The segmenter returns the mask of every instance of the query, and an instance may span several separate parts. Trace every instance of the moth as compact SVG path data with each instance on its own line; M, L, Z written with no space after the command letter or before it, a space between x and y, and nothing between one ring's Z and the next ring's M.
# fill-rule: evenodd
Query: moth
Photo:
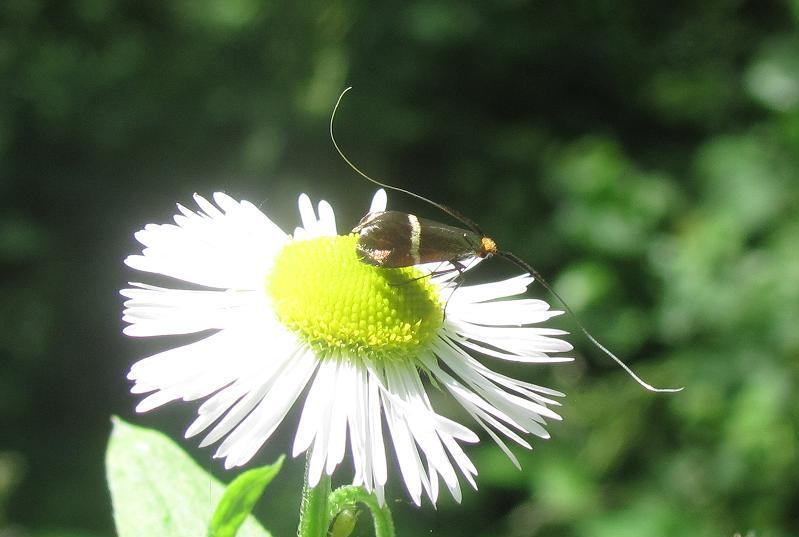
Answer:
M498 253L496 243L491 239L471 230L463 229L398 211L381 211L367 214L353 230L358 236L356 247L357 254L363 263L386 268L398 268L437 262L449 262L461 273L465 268L463 261L474 256L481 258L486 258Z
M645 389L655 392L678 392L684 388L655 388L641 378L617 356L603 345L588 331L568 304L530 264L508 251L500 250L494 240L486 236L478 225L455 210L410 191L375 180L356 167L340 148L335 138L333 128L336 113L343 97L352 87L348 87L340 95L331 115L329 129L331 140L339 156L360 176L381 187L401 192L421 200L437 208L462 223L468 230L397 211L383 211L366 214L353 230L358 236L356 250L362 262L381 268L399 268L434 262L449 263L462 275L465 270L464 261L473 257L486 258L493 256L504 258L529 274L558 300L580 330L589 341L614 361Z

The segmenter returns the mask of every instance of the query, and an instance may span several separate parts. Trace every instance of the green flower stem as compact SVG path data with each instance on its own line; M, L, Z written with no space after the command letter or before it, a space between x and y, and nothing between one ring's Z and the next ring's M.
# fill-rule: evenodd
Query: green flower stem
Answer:
M298 537L326 537L327 532L330 521L328 513L328 498L331 489L330 478L324 471L319 483L316 487L309 487L308 482L308 473L310 462L310 457L307 458L306 467L300 513L300 520L297 533Z
M345 510L354 508L356 503L362 503L368 507L372 515L376 537L395 537L393 520L388 506L380 506L374 494L367 493L363 488L356 486L350 485L341 487L331 493L328 502L328 519L332 520L341 512Z

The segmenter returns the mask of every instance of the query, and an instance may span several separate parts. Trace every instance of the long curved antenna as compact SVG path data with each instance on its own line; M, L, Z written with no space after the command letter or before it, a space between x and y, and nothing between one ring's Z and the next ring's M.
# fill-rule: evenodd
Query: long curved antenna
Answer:
M499 251L494 254L502 257L513 263L529 273L562 304L567 313L571 316L579 328L588 340L613 360L629 374L640 385L651 392L680 392L685 388L656 388L646 382L619 358L603 345L586 329L572 309L565 301L546 281L534 268L520 258L509 252ZM373 179L353 164L340 148L334 136L334 122L337 111L344 96L352 88L351 86L344 89L338 98L331 114L329 129L331 140L340 157L358 174L369 181L381 187L404 193L434 206L458 220L482 237L485 235L477 224L453 209L405 189L387 184Z
M624 369L634 380L647 390L654 392L667 392L669 393L682 391L685 387L675 388L656 388L646 382L640 377L618 357L593 337L580 321L577 316L565 301L543 278L536 270L527 263L513 254L509 252L500 251L495 254L502 257L515 264L532 275L536 280L558 300L580 329L587 339Z
M411 191L375 180L359 169L344 153L336 141L334 133L334 122L337 111L344 96L352 88L351 86L344 89L338 98L332 112L329 127L330 138L339 156L358 174L369 181L381 187L404 193L411 196L426 202L434 206L458 220L470 229L481 236L485 235L477 224L453 209L424 197Z

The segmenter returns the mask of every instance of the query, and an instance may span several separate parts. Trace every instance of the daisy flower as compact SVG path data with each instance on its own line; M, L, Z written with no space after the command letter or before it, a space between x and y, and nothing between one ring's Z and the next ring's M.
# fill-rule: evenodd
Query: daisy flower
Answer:
M212 202L195 194L198 211L179 205L173 224L148 224L134 236L144 247L141 253L124 260L131 268L189 282L191 289L164 288L137 282L123 290L125 335L140 337L200 333L200 340L141 359L129 370L133 394L148 394L135 409L144 413L174 400L203 400L196 419L187 429L186 438L204 433L201 447L220 442L215 454L228 468L246 464L277 429L297 402L302 408L293 443L293 456L308 452L308 481L314 487L324 474L331 475L349 450L354 468L353 482L376 494L382 504L389 473L386 444L393 446L402 479L413 501L419 506L424 491L435 504L441 479L456 501L461 499L460 479L475 487L476 469L461 445L479 441L474 431L436 412L431 403L423 377L438 390L450 394L518 467L506 439L530 449L525 434L548 438L544 420L561 418L551 408L562 393L499 373L486 365L492 361L547 363L571 360L557 355L572 348L555 329L531 326L559 314L544 301L519 297L534 280L527 274L480 285L454 285L455 272L441 274L441 265L388 269L368 265L357 259L355 234L338 235L334 211L326 201L319 202L317 213L304 193L298 200L302 225L289 236L253 204L216 192ZM370 212L386 210L386 193L380 189L372 201Z

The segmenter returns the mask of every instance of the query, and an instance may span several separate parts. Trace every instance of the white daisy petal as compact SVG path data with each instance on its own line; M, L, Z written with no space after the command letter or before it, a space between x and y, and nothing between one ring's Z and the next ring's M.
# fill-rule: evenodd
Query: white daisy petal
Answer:
M368 381L369 382L368 391L367 414L369 437L368 447L372 456L371 461L376 487L382 488L387 481L387 467L382 429L382 400L380 394L378 378L370 373Z
M138 393L157 392L140 402L137 408L137 412L146 412L166 402L182 398L195 389L197 384L210 380L216 384L218 389L230 383L242 369L249 357L240 355L234 356L232 360L224 364L217 357L233 346L237 346L239 339L248 336L238 330L224 330L191 344L169 350L141 360L133 365L128 375L129 379L135 381L132 391ZM214 391L212 386L209 391Z
M337 234L335 214L330 204L327 201L323 200L318 203L319 227L321 234L333 236Z
M379 505L385 505L385 491L384 486L380 485L375 487L374 492L377 498Z
M412 499L416 505L421 505L422 479L419 470L418 454L413 444L407 424L401 417L393 405L384 399L383 403L386 411L386 417L402 475L407 489Z
M476 285L463 285L453 295L449 303L448 308L457 308L459 304L470 303L484 302L521 294L525 293L528 286L532 283L533 279L530 275L521 275L506 280Z
M347 409L348 419L348 426L350 434L350 447L352 454L354 473L353 484L364 485L368 492L372 490L372 480L366 436L366 394L367 382L364 376L364 368L353 364L352 395L348 400L349 404Z
M226 438L217 450L215 457L226 457L225 465L228 468L244 464L250 460L255 453L268 439L284 418L304 388L318 365L317 359L309 352L305 351L297 354L293 359L289 369L266 395L261 400L258 405Z
M429 474L429 479L430 487L428 491L428 495L431 501L435 504L438 498L439 489L438 474L436 470L430 462L428 461L427 473ZM457 502L460 503L461 497L458 495L453 494ZM460 491L458 488L458 494Z
M396 388L404 395L403 399L409 404L409 408L404 410L404 414L412 419L407 420L409 429L416 443L420 446L428 461L444 479L450 488L457 484L457 478L436 433L436 429L431 418L428 401L424 401L424 392L415 369L410 370L397 367L394 368ZM431 484L433 480L431 475Z
M324 361L315 382L320 384L323 393L322 397L323 401L315 438L312 448L308 468L309 486L316 486L321 478L327 457L331 426L331 420L333 408L330 403L335 393L335 382L338 364L334 361Z
M511 361L530 363L548 363L573 361L573 358L565 357L552 357L541 351L533 350L521 351L517 348L514 352L501 352L475 343L465 338L459 336L459 334L456 334L451 338L456 341L461 345L477 351L486 355Z
M196 193L194 193L193 198L199 207L203 212L207 216L214 218L221 218L224 214L212 204L203 197Z
M448 316L467 323L497 326L508 326L538 323L546 321L553 317L561 314L562 312L548 309L548 304L540 300L512 300L493 302L467 303L458 304L448 311Z
M468 457L458 443L454 441L451 437L443 436L442 441L446 447L451 456L454 460L461 472L472 487L476 490L477 486L474 476L478 473L476 468Z
M128 298L124 303L123 321L130 323L123 331L126 335L141 337L146 336L192 333L210 329L221 329L237 325L262 315L265 307L262 294L251 291L230 290L226 291L204 291L167 289L138 283L130 283L134 288L124 289L119 293Z
M303 193L299 196L298 205L301 219L303 227L310 237L316 236L318 223L311 200L307 195Z
M385 211L387 206L387 197L386 192L383 188L378 189L373 197L369 210L367 214Z
M329 400L329 387L328 370L331 364L327 363L322 363L316 377L306 398L293 445L292 454L295 457L309 448L312 444L317 433L323 411L327 407Z
M353 370L345 361L339 361L334 386L335 397L329 403L331 407L331 425L325 473L330 475L343 458L345 451L345 447L348 417L347 412L349 406L349 399L353 394L353 389L351 385Z
M276 242L280 244L284 244L287 238L285 233L279 227L254 205L248 201L244 200L239 204L242 212L242 216L255 231L259 234L269 238L272 242Z
M293 239L296 241L306 240L306 239L310 238L310 234L302 227L296 227L294 230L293 235Z
M264 223L265 215L259 216L238 206L229 206L230 212L223 213L212 204L200 196L195 196L198 205L205 213L175 216L176 224L149 224L135 235L136 239L145 246L142 255L131 255L124 262L133 269L162 274L209 287L227 289L257 289L267 272L276 252L284 245L287 239L285 235L278 236L272 227Z
M527 352L538 353L549 353L566 352L572 350L573 346L568 341L549 336L562 334L563 332L550 329L527 327L497 327L474 325L451 320L447 322L459 333L473 340L479 340L514 353L523 354Z
M518 409L528 410L521 415L527 421L537 416L545 416L554 419L561 419L558 415L541 404L509 393L503 390L482 374L481 369L476 366L474 359L464 352L450 345L437 344L436 348L439 356L449 368L456 372L471 388L497 408L504 411L514 419L519 420Z
M510 450L502 439L493 431L488 427L477 417L473 416L476 420L483 428L506 455L517 469L521 471L521 465L518 460L518 459Z
M220 392L203 404L199 411L201 419L206 413L214 421L225 412L225 417L207 434L200 445L203 447L214 443L226 435L241 422L264 397L280 379L293 364L291 358L303 350L295 344L291 349L292 342L287 342L283 350L285 358L279 357L273 360L264 361L263 365L252 370L249 375L240 377L237 383ZM193 423L186 434L193 433L205 423L208 419ZM231 391L223 395L229 388ZM239 397L235 396L244 391Z
M184 434L184 438L190 438L207 429L210 425L216 421L245 395L252 392L254 385L253 379L247 379L239 378L237 381L219 391L202 404L198 410L198 416L187 429Z

